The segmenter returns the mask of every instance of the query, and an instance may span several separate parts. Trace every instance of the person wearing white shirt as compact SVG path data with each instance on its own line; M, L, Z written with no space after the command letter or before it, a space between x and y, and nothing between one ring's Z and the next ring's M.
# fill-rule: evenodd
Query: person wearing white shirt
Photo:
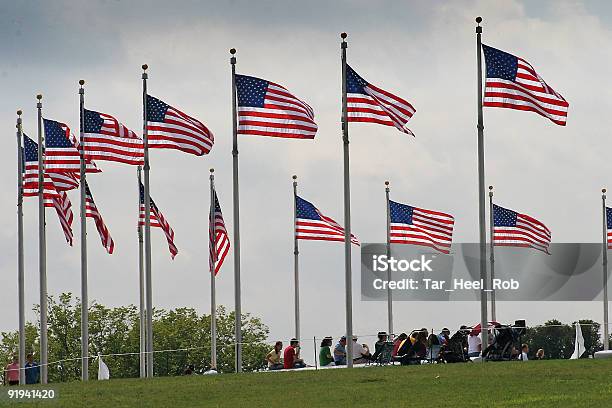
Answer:
M482 341L479 336L478 334L473 331L469 334L468 339L468 357L479 357L481 353L482 347Z
M526 361L530 360L528 358L529 347L527 344L523 344L522 346L521 359L522 361Z
M370 354L362 345L357 342L358 339L355 335L353 338L353 362L356 364L362 364L366 363L369 359L371 355Z

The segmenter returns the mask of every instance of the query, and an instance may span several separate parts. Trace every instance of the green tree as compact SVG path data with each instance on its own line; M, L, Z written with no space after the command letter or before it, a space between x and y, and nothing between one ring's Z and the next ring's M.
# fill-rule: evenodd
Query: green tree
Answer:
M544 349L546 358L553 359L567 359L573 354L575 345L575 322L570 325L561 323L560 321L554 319L548 321L542 326L528 329L522 339L523 343L527 343L530 347L531 354L535 354L538 349ZM600 338L600 325L592 320L579 320L585 342L585 347L586 351L582 358L585 358L603 348Z
M198 369L206 369L210 367L211 344L210 339L211 315L198 315L194 308L178 308L174 310L154 309L153 318L154 350L155 348L154 367L155 375L181 375L187 365L193 364ZM93 302L89 307L89 333L90 371L94 376L97 371L96 355L101 354L110 371L113 378L139 377L139 334L140 317L137 308L132 305L112 308ZM49 297L48 310L49 382L78 380L80 376L81 336L81 301L70 293L63 293L57 299ZM246 372L262 368L268 347L265 342L269 333L267 326L258 318L243 313L243 367ZM221 372L234 372L234 312L229 313L220 305L217 311L217 335L218 357L217 369ZM18 353L18 332L0 332L0 363L7 362L13 354ZM39 353L38 321L36 325L27 322L26 331L27 352ZM35 306L34 310L39 317L39 307Z
M539 349L544 349L546 358L553 359L568 358L573 351L574 332L570 326L566 324L562 324L559 320L554 319L546 322L541 326L527 329L525 336L523 336L522 341L530 346L532 354Z

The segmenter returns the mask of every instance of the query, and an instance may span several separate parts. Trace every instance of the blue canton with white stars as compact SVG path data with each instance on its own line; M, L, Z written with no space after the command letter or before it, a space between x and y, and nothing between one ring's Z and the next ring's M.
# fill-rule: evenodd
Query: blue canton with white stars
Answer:
M85 186L86 195L89 196L92 201L93 201L93 197L89 188L88 184L85 182L84 186Z
M38 162L38 144L26 135L24 133L23 138L24 148L24 162Z
M221 209L216 192L215 190L214 194L215 204L215 212L217 213L221 213Z
M154 97L147 94L147 121L152 122L164 122L165 116L168 109L169 105Z
M484 45L482 45L485 58L486 72L487 78L498 78L513 81L515 81L518 67L518 58L515 56L500 50Z
M238 101L238 106L264 108L265 97L268 88L269 82L265 80L249 76L241 75L236 75L236 85Z
M321 221L321 217L316 209L313 204L297 196L296 197L296 217L299 219L308 219Z
M48 119L44 119L45 143L46 148L74 148L70 140L66 137L66 131L62 127L61 123Z
M606 211L607 227L608 230L612 229L612 208L606 207Z
M103 123L104 125L104 120L98 112L92 111L85 109L84 112L84 133L100 133Z
M413 224L413 213L414 207L392 201L390 201L390 219L391 223L399 223L411 225Z
M347 63L346 69L347 93L353 93L366 94L364 87L368 85L367 81L360 77Z
M140 187L140 204L144 205L145 204L144 193L144 186L141 182ZM150 206L152 210L157 208L152 198L150 196Z
M516 227L517 219L518 214L514 211L495 205L493 205L493 209L494 227Z

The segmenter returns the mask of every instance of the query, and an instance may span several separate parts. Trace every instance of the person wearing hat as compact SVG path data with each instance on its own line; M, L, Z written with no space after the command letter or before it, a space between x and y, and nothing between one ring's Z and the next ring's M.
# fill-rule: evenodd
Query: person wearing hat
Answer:
M450 340L450 331L447 327L443 328L441 332L438 336L440 344L441 345L447 345L449 340Z
M364 364L371 359L371 355L368 350L365 349L363 345L357 342L358 338L357 336L353 336L353 360L354 364Z
M333 355L335 365L339 366L340 365L346 365L346 357L347 359L346 350L346 337L342 336L337 344L335 345Z
M289 345L285 348L283 357L284 369L303 368L306 366L303 360L299 356L299 342L296 338L292 338Z
M334 359L331 352L332 341L332 337L325 337L321 342L319 354L319 365L322 367L330 366L334 363Z

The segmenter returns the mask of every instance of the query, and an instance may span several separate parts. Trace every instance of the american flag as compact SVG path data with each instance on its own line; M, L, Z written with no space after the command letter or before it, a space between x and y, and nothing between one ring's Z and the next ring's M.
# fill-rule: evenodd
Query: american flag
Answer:
M216 192L214 190L214 212L212 207L211 210L209 225L209 265L211 272L214 268L214 274L216 275L221 267L230 248L230 243Z
M242 75L236 75L236 84L238 103L238 133L245 135L254 135L287 138L314 139L318 127L314 121L314 111L309 105L293 95L285 88L275 83L254 77Z
M144 150L143 141L135 133L119 122L113 116L85 109L84 112L84 142L85 158L93 160L102 160L113 161L133 165L144 165Z
M569 105L563 97L555 91L540 77L529 63L523 59L489 46L483 45L486 67L486 79L483 106L507 108L535 112L559 125L566 126L567 114Z
M23 137L23 180L24 196L38 196L38 168L38 144L24 134ZM56 195L56 191L64 191L78 188L78 180L74 173L55 173L46 170L43 184L44 190L44 194L49 196Z
M71 247L73 244L73 234L72 230L73 214L71 208L71 203L66 192L64 191L59 191L57 196L50 198L45 198L44 200L45 206L55 208L58 218L67 242Z
M551 241L551 232L543 223L530 216L523 214L501 207L497 205L493 205L493 216L494 220L493 237L494 246L503 246L524 247L533 248L549 254L548 248Z
M209 153L214 143L214 136L204 124L173 107L152 96L147 95L147 116L148 146L151 148L157 148L176 149L181 151L199 156Z
M51 173L45 170L43 185L43 201L45 207L55 208L57 214L64 234L68 243L72 246L73 240L72 226L73 218L73 214L71 210L71 203L65 191L79 186L72 173ZM24 171L23 184L23 193L24 197L34 197L38 196L39 189L38 170L38 144L24 134L23 137L24 144L23 149L23 167Z
M435 249L443 253L448 254L451 247L454 222L454 216L440 212L410 206L392 201L390 201L390 242L394 244L409 244L427 246Z
M75 136L71 133L70 129L66 124L48 119L43 119L44 124L45 144L45 166L47 171L52 172L80 172L80 162L79 143ZM86 160L86 172L101 172L92 160Z
M347 65L346 81L347 103L347 114L349 122L368 122L395 127L402 132L415 136L407 127L407 123L415 113L415 109L410 103L403 99L369 83L355 72L351 67Z
M172 259L178 254L178 250L174 243L174 232L150 196L150 206L151 210L150 215L150 223L151 227L160 227L165 233ZM139 225L144 226L145 224L145 202L144 187L142 183L140 185L140 202L139 221Z
M343 228L331 218L325 216L311 203L297 196L296 197L296 228L295 233L297 239L312 240L340 241L345 242L345 232ZM351 243L359 246L359 240L351 233Z
M607 231L607 235L608 249L612 249L612 208L606 207L606 217Z
M109 231L104 222L102 217L97 208L90 190L88 185L89 184L85 183L85 192L86 196L85 200L86 210L86 217L94 219L96 227L99 233L103 247L106 249L109 254L112 254L114 250L114 241L110 235Z

